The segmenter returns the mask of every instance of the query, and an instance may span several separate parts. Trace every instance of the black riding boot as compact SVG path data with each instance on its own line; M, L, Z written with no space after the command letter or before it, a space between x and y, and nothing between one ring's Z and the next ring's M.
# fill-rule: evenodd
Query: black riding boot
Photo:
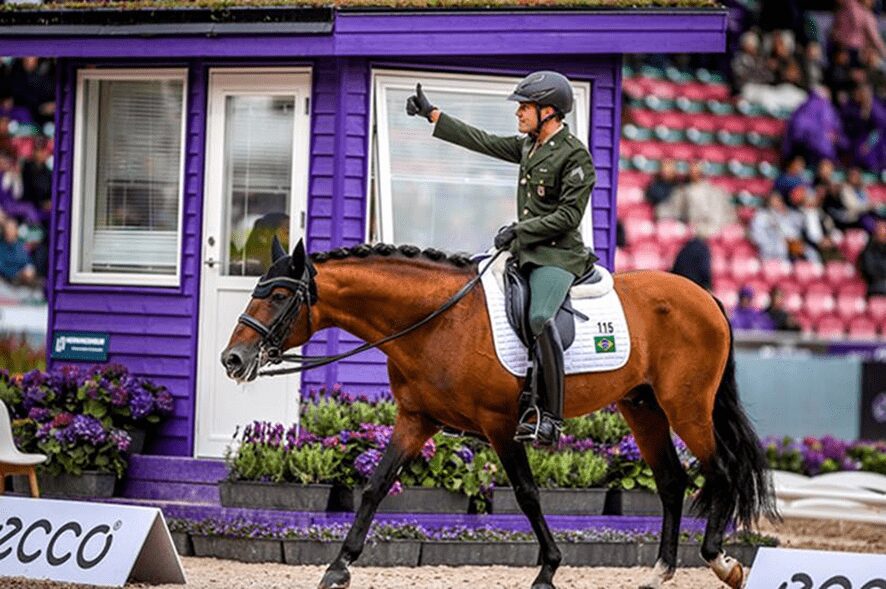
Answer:
M538 396L543 406L540 412L528 411L523 415L516 431L515 441L530 441L535 440L544 445L552 445L557 443L562 427L564 380L564 364L562 343L554 320L551 319L544 324L542 332L536 339L534 354L540 365L544 394ZM538 412L541 418L539 423Z

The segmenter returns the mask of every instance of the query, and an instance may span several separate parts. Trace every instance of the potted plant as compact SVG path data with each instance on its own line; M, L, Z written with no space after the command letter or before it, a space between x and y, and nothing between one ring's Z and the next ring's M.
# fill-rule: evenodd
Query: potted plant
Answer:
M534 536L531 532L519 532L497 529L487 526L475 527L459 526L443 527L431 533L430 538L422 544L420 565L460 566L465 565L492 565L531 566L537 562L539 546Z
M269 562L278 563L283 562L283 555L281 537L283 535L282 526L264 523L251 522L240 518L230 520L209 519L194 523L191 527L189 534L193 545L194 555L200 557L211 557L248 562Z
M380 524L376 522L371 525L360 559L354 565L383 567L404 566L414 567L418 565L423 540L428 536L423 528L413 523L391 524ZM300 565L326 565L336 557L350 526L340 523L328 525L314 525L292 529L285 532L283 542L284 560L287 564Z

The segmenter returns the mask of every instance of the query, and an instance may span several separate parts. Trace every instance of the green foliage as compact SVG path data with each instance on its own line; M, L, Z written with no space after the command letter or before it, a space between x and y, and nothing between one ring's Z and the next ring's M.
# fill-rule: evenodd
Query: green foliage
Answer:
M321 397L314 401L303 403L301 411L301 423L302 427L314 434L322 437L337 435L340 431L358 430L361 424L368 423L382 425L393 425L395 420L397 408L393 401L383 401L373 402L360 400L350 403L343 403L333 398Z
M559 450L551 451L529 447L527 450L530 466L540 488L585 488L598 486L605 480L608 465L605 459L591 451L579 452L571 450Z
M614 444L630 433L629 427L621 414L613 410L604 409L582 417L565 420L563 433L580 440L589 439L601 444Z
M848 451L848 455L857 460L862 471L872 472L886 475L886 451L882 448L878 448L875 444L859 443Z
M284 446L274 446L252 443L243 443L235 450L229 449L225 457L228 467L230 480L245 480L275 482L291 482L303 484L334 484L342 477L340 471L345 455L337 448L325 447L319 443L307 444L291 449Z
M0 367L13 375L20 374L36 369L45 371L45 364L46 352L45 347L33 347L23 335L8 335L0 337Z

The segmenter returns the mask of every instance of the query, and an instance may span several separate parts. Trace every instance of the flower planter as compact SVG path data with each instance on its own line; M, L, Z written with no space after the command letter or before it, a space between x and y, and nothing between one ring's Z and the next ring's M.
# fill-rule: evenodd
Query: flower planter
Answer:
M684 543L679 544L677 556L677 567L707 567L708 565L701 556L699 543ZM727 555L734 557L745 566L752 565L759 547L754 545L746 544L727 544L723 547ZM654 566L658 556L659 544L655 543L641 543L638 548L638 566Z
M538 561L539 547L536 542L468 542L446 541L422 542L420 565L442 565L446 566L481 565L535 566Z
M467 495L451 492L445 489L417 487L404 487L403 492L398 495L389 495L383 499L378 508L378 512L383 513L452 513L467 514L470 500ZM356 506L359 507L359 501L356 501Z
M662 516L662 511L661 500L657 494L646 490L619 490L617 489L612 491L615 497L614 501L608 505L612 511L606 515L658 516ZM684 515L689 515L692 502L691 498L684 499L683 512Z
M632 567L637 566L638 558L638 544L634 542L558 542L563 557L562 564L568 566L595 566L618 567Z
M602 515L607 491L606 488L570 489L540 489L540 500L543 513L550 515L560 514L575 515ZM494 492L493 499L493 512L497 514L508 513L522 513L512 487L497 487Z
M194 554L193 546L189 534L185 532L171 532L173 543L178 554L182 556L193 556Z
M217 536L211 536L191 535L193 545L194 555L200 557L213 557L253 563L264 562L283 562L282 541L269 539L232 538Z
M85 471L80 476L67 473L63 473L59 475L51 475L38 472L38 484L41 497L113 497L116 480L115 474L90 471ZM13 484L14 491L26 495L30 494L27 477L15 476Z
M330 501L331 485L304 485L289 483L270 483L251 481L223 481L219 486L221 504L225 507L241 507L278 510L323 512L327 510Z
M400 566L413 567L418 565L422 545L420 541L402 541L366 543L363 552L353 566L368 566L387 567ZM286 564L297 565L325 565L331 563L338 554L342 542L322 542L310 540L287 540L283 542L284 560Z
M144 448L147 435L147 430L142 427L135 427L126 430L131 439L127 453L130 455L143 453Z

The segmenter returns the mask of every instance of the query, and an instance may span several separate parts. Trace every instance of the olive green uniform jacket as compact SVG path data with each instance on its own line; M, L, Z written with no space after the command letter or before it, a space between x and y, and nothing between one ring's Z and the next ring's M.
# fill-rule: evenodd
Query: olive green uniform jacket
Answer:
M517 189L518 221L515 227L517 236L511 247L511 252L517 255L521 268L527 264L559 267L578 276L588 271L597 258L584 244L580 232L580 225L596 180L596 173L589 151L564 125L530 156L534 141L531 137L517 136L503 137L487 133L442 112L434 128L434 136L483 154L521 165Z

